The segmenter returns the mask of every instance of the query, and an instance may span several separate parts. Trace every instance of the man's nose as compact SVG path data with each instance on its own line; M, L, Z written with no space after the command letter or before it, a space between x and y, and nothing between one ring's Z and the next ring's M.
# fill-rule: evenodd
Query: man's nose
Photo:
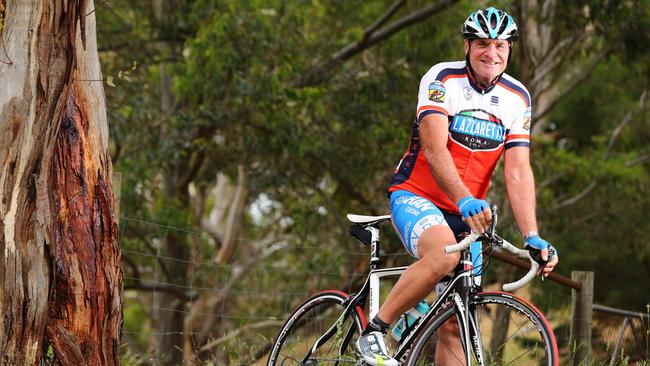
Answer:
M493 43L489 43L486 51L489 55L494 56L498 55L498 51L496 43L492 42Z

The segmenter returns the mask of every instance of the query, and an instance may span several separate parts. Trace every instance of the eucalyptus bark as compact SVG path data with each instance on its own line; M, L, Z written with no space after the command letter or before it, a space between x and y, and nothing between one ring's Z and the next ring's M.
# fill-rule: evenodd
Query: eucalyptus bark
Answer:
M33 365L42 363L49 348L54 356L49 362L56 365L114 365L120 363L119 340L122 322L122 279L117 222L112 193L110 156L108 152L108 124L96 42L93 0L55 1L0 0L0 9L4 9L0 53L0 237L0 268L0 365Z

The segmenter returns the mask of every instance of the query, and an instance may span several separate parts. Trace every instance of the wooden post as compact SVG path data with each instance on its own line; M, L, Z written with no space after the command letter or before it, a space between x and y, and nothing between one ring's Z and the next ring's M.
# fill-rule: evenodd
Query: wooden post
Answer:
M571 271L571 279L582 284L582 290L572 290L572 320L570 330L570 352L574 353L573 361L573 365L580 365L582 361L588 364L591 360L592 356L592 348L591 344L592 328L594 272Z

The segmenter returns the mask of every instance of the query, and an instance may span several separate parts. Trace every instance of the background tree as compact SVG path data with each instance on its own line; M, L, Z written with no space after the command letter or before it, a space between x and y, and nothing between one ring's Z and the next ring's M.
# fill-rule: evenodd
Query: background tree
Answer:
M46 362L64 365L111 365L120 363L119 342L122 320L122 278L118 243L117 218L114 213L111 179L111 161L108 151L108 128L95 34L94 6L92 1L74 1L34 2L3 0L0 4L0 28L2 35L0 73L3 86L0 90L0 161L4 162L0 175L0 242L3 264L0 268L0 305L4 314L0 321L0 359L3 364L22 365Z

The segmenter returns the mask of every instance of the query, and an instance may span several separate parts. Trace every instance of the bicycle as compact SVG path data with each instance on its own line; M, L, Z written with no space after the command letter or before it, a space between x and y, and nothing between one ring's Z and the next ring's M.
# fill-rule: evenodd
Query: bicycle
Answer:
M454 354L459 363L467 365L538 365L559 366L558 348L553 331L545 317L533 304L509 292L525 285L535 277L539 266L527 250L520 250L496 234L497 217L496 206L492 206L493 221L485 234L472 233L458 243L446 247L446 253L461 252L461 258L448 285L432 304L426 314L405 330L393 357L408 366L436 365L435 354L436 347L454 347L438 340L438 332L447 321L455 320L459 326L460 350ZM365 327L367 322L363 309L368 299L371 319L379 310L380 278L398 276L408 267L380 268L379 249L379 228L383 222L391 221L390 215L378 216L346 215L353 224L350 228L350 234L364 244L370 246L370 260L368 277L358 293L350 295L338 290L326 290L311 296L295 309L282 327L273 344L267 365L364 365L363 359L357 354L353 341ZM521 279L503 286L504 292L484 292L475 283L473 266L468 248L474 240L483 240L484 252L489 253L493 250L503 250L530 261L531 269Z

